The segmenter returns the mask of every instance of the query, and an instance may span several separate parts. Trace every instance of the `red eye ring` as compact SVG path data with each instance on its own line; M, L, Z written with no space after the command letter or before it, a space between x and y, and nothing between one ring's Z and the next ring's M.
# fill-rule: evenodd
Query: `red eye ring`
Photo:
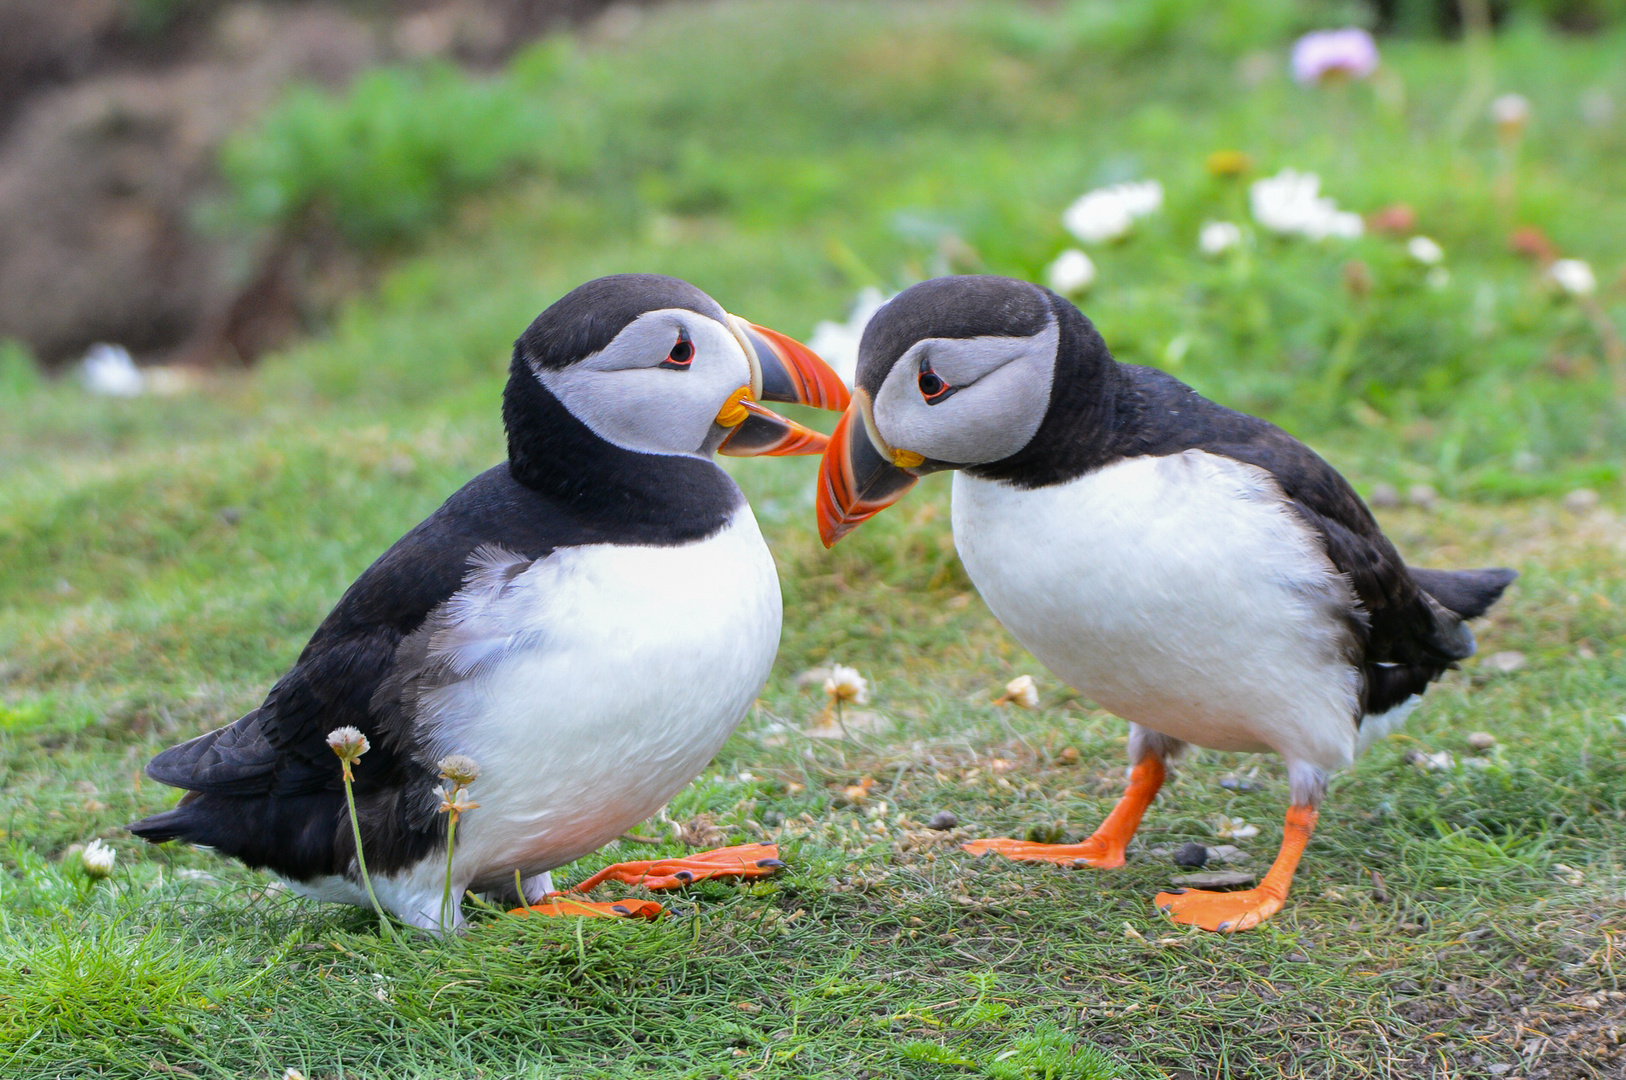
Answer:
M695 349L689 336L686 331L680 330L678 339L665 359L661 362L660 367L682 370L687 370L693 361Z
M956 388L950 385L932 370L928 362L923 360L917 377L917 384L921 394L927 404L937 404L953 394Z

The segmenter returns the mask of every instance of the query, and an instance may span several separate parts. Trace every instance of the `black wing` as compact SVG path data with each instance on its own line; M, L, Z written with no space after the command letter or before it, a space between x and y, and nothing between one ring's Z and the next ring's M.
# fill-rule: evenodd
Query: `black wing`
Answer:
M148 776L163 783L206 794L293 796L340 787L340 768L325 738L336 727L353 726L367 736L372 748L355 769L358 792L400 782L410 772L414 743L413 718L396 695L378 693L396 670L401 644L464 584L473 552L491 542L535 560L552 552L560 520L534 493L515 482L505 464L478 476L382 555L353 583L314 634L293 667L272 687L260 707L228 726L162 752L147 765Z

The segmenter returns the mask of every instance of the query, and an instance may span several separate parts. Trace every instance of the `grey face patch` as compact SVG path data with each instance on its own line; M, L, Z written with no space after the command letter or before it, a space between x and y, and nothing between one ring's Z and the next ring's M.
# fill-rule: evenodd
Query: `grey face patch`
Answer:
M1058 323L1052 318L1039 332L1027 337L926 338L910 346L899 358L875 395L874 414L877 431L890 447L920 454L931 460L963 465L998 461L1022 449L1035 436L1049 405L1060 335ZM927 401L920 386L922 362L954 392L934 404Z
M714 419L731 393L751 382L750 364L733 332L720 321L684 308L648 311L628 324L601 350L563 369L537 371L537 378L573 414L601 438L626 450L657 454L702 454L715 435ZM686 332L694 353L686 371L661 367L682 333Z

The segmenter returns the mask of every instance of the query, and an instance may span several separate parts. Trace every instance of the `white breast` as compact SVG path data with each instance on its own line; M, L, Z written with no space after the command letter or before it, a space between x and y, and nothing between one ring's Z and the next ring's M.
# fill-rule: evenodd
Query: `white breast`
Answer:
M1346 766L1354 755L1359 677L1349 659L1351 590L1266 471L1223 457L1194 450L1171 456L1127 459L1062 485L1026 491L956 472L953 490L953 526L957 550L980 593L1001 622L1052 671L1102 706L1133 722L1182 740L1218 749L1275 751L1328 770Z
M756 698L766 681L779 643L782 602L774 564L749 508L742 506L728 526L710 539L677 547L592 545L559 550L505 583L499 596L465 604L475 624L458 628L460 657L475 664L468 677L431 693L427 712L434 756L463 752L480 763L483 772L470 793L480 806L459 825L458 872L478 887L510 880L515 868L530 876L594 851L661 808L711 760Z

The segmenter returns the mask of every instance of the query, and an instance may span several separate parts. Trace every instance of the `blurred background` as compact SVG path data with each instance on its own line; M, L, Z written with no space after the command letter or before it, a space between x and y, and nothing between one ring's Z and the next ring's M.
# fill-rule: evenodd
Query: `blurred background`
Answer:
M656 269L689 277L739 310L804 336L828 320L822 346L839 351L879 298L927 275L987 271L1048 280L1073 294L1123 360L1165 366L1221 400L1316 435L1399 451L1389 482L1504 495L1613 483L1623 438L1626 187L1626 4L1619 0L1223 0L1077 0L1053 3L601 3L596 0L60 0L0 0L0 380L13 400L91 358L84 384L115 394L208 392L211 382L292 349L301 384L321 396L424 397L494 377L511 338L558 292L603 271ZM1122 230L1063 215L1086 191L1155 180L1157 204ZM1373 42L1302 44L1304 33L1351 27L1375 32ZM1345 218L1331 237L1313 221L1316 198ZM1275 193L1256 187L1287 169L1315 176Z

